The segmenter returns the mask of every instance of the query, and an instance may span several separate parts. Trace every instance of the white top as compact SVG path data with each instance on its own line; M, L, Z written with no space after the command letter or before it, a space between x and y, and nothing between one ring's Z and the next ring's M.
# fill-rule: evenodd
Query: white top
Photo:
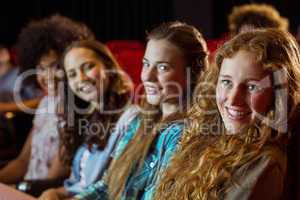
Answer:
M34 120L32 131L31 152L31 156L30 161L27 172L25 176L25 180L42 179L47 178L49 168L51 167L52 161L54 157L58 152L59 146L59 136L57 127L58 119L56 113L56 106L58 101L58 97L49 96L45 96L41 101L35 115Z

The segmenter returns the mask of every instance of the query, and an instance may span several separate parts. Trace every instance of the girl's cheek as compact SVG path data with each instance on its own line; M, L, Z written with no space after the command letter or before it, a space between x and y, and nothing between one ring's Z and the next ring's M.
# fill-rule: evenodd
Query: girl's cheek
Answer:
M86 76L90 78L91 79L95 79L93 80L99 79L100 75L100 71L99 71L98 67L94 67L94 68L86 72Z
M260 93L251 95L251 100L250 104L252 109L259 113L263 113L268 112L272 104L273 100L272 100L273 98L272 91L265 91Z
M218 104L224 102L226 100L226 96L227 92L223 89L219 87L217 87L216 92L216 100Z

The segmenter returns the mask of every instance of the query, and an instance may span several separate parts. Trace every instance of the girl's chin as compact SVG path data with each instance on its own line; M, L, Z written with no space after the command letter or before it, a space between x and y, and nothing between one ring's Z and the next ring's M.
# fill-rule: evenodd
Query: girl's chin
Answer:
M77 96L83 100L89 102L99 101L97 100L99 99L96 94L89 93L85 94L83 93L79 93Z
M227 134L233 135L243 133L248 127L249 129L249 124L234 125L230 124L232 125L227 125L225 126L227 131Z

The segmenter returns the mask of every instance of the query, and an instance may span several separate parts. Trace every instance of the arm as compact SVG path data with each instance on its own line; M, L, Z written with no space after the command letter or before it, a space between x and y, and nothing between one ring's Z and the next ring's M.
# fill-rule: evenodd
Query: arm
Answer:
M49 170L50 170L47 177L39 179L27 180L25 180L17 184L17 189L21 191L32 195L37 197L41 195L43 191L44 191L50 188L54 188L62 186L64 180L68 174L69 172L68 167L66 167L61 163L57 153L50 163L52 163ZM53 195L54 197L54 192L57 190L51 190L50 189L49 194L47 192L47 196L49 195Z
M0 102L0 112L15 112L22 111L21 108L18 104L19 103L14 102L10 103L4 103ZM21 102L23 105L24 106L28 109L28 108L31 109L37 108L37 106L38 106L41 99L42 98L36 98L34 99L28 100Z
M30 159L31 151L31 150L32 130L29 136L28 136L26 141L23 147L21 152L17 158L10 162L3 168L0 171L0 182L8 184L14 184L19 181L23 180L24 177L27 171Z
M43 192L42 195L37 199L42 200L58 200L68 198L69 196L68 192L63 188L65 187L58 187L60 188L53 189L49 189Z

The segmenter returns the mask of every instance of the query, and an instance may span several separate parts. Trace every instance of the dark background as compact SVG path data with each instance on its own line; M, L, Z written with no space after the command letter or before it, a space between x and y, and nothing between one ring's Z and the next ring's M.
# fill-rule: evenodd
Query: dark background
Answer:
M227 16L230 12L233 6L251 2L265 2L273 5L280 11L283 16L289 18L291 32L295 33L299 22L300 25L300 10L296 0L294 1L288 0L264 1L220 0L71 0L3 0L1 4L0 19L0 42L9 46L15 44L18 35L22 27L32 19L38 19L55 13L59 13L85 23L94 31L98 39L104 42L111 40L125 39L128 40L143 40L145 36L145 31L162 22L172 20L182 20L194 25L200 29L206 38L217 38L227 31Z

